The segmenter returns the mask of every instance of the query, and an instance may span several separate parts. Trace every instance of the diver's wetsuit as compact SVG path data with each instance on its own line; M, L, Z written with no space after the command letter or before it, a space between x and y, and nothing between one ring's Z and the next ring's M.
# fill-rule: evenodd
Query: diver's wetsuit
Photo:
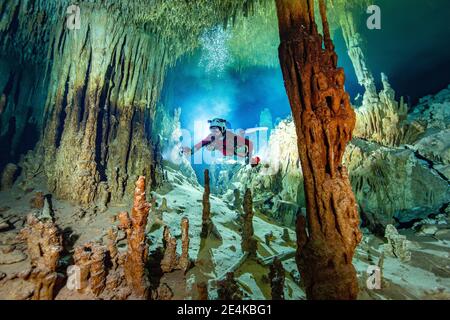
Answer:
M213 135L211 134L201 141L194 146L194 152L206 146L213 146L215 150L218 150L222 152L223 156L235 156L244 157L247 164L250 163L250 159L252 158L253 148L253 143L248 139L241 136L235 134L229 131L225 131L224 138L222 139L218 139ZM246 147L246 152L238 152L238 149L242 147Z

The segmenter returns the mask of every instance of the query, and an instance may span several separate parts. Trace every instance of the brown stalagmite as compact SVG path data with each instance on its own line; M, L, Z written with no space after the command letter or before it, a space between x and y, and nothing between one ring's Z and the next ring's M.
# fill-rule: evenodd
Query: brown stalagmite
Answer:
M272 300L284 300L284 291L285 275L285 271L282 264L280 260L276 257L270 267L269 280L270 278L271 290Z
M234 278L234 273L232 272L228 272L225 279L217 282L217 286L218 300L242 300L243 298L243 294L239 286Z
M244 252L248 252L250 256L256 256L257 246L257 242L254 238L253 217L254 216L253 209L253 204L252 195L250 189L246 189L244 197L243 206L244 211L242 231L242 238L241 247Z
M94 295L99 296L105 288L107 275L106 270L106 258L107 248L97 243L90 242L76 248L74 254L74 259L75 265L79 268L80 276L79 291L83 292L88 286Z
M63 249L62 244L62 238L56 225L50 220L42 221L30 213L27 218L27 226L21 230L20 237L27 242L27 249L31 262L32 270L26 279L34 283L35 286L32 299L36 300L52 300L54 296L53 288L57 279L57 273L56 271L60 254Z
M187 217L183 217L181 221L181 225L182 253L179 262L179 268L185 272L188 270L190 262L189 259L189 241L190 243L189 234L189 221Z
M83 292L87 288L89 284L90 266L90 261L91 251L89 243L87 245L81 246L76 247L74 251L73 257L75 265L79 268L79 276L78 291Z
M206 238L210 232L212 227L211 215L210 208L210 182L209 171L207 168L204 172L204 191L202 203L203 207L202 216L202 227L201 236L202 238Z
M176 269L178 265L178 259L176 251L177 243L176 238L172 237L168 226L166 226L165 225L163 234L164 238L164 242L165 250L163 259L161 261L161 269L164 273L168 273Z
M117 247L117 241L118 233L116 228L112 228L108 230L107 236L108 240L108 245L107 243L110 258L112 263L112 266L114 270L118 267L119 263L118 261L119 259L119 253Z
M314 0L276 0L281 44L279 48L279 56L287 92L290 102L298 140L298 147L302 168L307 208L307 224L304 218L299 217L297 225L297 264L303 280L308 299L356 299L358 292L356 273L352 261L355 249L361 238L361 234L358 227L359 221L355 200L350 184L346 168L342 166L342 157L355 125L355 114L349 102L349 96L344 89L345 76L343 69L337 67L337 57L329 33L324 0L319 0L319 6L322 19L324 34L323 38L318 32L314 16ZM308 235L305 229L307 225Z
M182 255L178 256L176 251L177 245L177 241L175 237L172 237L168 226L165 226L163 235L164 239L164 244L165 250L163 259L161 261L161 269L164 273L168 273L177 270L183 270L185 273L188 269L190 264L189 255L189 221L187 217L183 217L181 221Z
M135 297L145 299L148 295L149 282L146 269L146 265L148 258L148 249L147 238L145 232L150 205L146 200L146 191L145 193L146 184L145 177L140 176L136 184L134 196L134 204L131 213L131 218L127 212L120 212L118 216L121 229L126 231L128 247L124 264L124 271L126 280L132 291Z
M92 247L92 251L90 271L90 286L93 293L97 296L101 294L105 288L106 284L106 267L105 263L106 253L106 247L100 245L96 245Z
M208 300L208 286L206 282L201 282L196 284L198 293L197 300Z

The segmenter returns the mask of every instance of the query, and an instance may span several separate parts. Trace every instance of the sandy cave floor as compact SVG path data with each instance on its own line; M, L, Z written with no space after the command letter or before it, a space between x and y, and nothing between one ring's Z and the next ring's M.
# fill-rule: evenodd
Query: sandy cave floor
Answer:
M158 193L153 193L160 205L163 197L167 199L168 209L162 216L162 221L170 227L173 236L179 238L181 234L179 225L182 217L187 216L190 222L190 258L195 261L195 265L185 276L187 286L181 286L175 294L175 299L196 299L196 284L200 281L209 281L210 299L217 297L214 279L223 277L243 256L240 244L241 239L238 220L238 212L217 196L211 196L212 219L223 239L200 240L203 187L193 185L179 172L168 169L169 184ZM361 287L359 299L450 299L450 230L447 226L437 237L418 236L411 230L401 230L402 234L407 236L412 254L411 261L404 263L394 257L385 256L383 271L382 290L369 290L366 286L368 265L377 265L381 253L384 240L365 231L363 240L357 250L354 261ZM0 192L0 214L12 224L12 228L0 232L0 299L25 299L30 295L31 287L13 276L30 267L25 245L16 239L17 234L23 226L26 215L34 210L30 208L30 201L36 191L49 193L41 179L37 178L24 188L20 188L20 180L10 191ZM55 221L64 234L66 251L61 260L62 273L70 263L71 252L75 246L91 241L101 239L109 228L117 223L114 218L117 213L131 208L131 200L109 208L106 212L96 212L91 208L82 209L64 201L52 199ZM288 258L282 262L286 270L285 299L305 299L305 294L299 285L299 274L292 254L295 250L295 231L289 230L291 241L286 242L282 239L283 227L263 216L256 214L254 220L255 235L259 242L258 249L258 260L263 261L270 261L273 256L286 254ZM267 279L270 267L254 260L245 260L235 271L235 276L245 295L245 299L270 299L270 285ZM151 252L162 246L162 224L154 216L150 216L148 231L151 244L150 248ZM67 289L62 282L55 299L93 299L93 296L78 294ZM175 272L167 282L180 283L184 275ZM264 235L273 231L274 239L269 246L265 244ZM125 241L119 243L119 249L124 250ZM181 253L180 240L178 244Z

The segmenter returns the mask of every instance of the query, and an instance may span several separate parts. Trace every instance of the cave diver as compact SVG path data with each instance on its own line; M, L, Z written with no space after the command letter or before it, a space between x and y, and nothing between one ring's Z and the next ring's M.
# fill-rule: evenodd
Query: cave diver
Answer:
M227 129L227 122L225 119L215 118L213 120L208 120L210 132L208 136L196 144L195 144L193 148L187 147L182 147L182 152L187 155L191 155L204 147L211 151L217 150L221 152L224 157L235 156L245 159L245 163L256 167L260 161L260 157L252 157L253 151L253 145L252 141L242 135L238 135Z

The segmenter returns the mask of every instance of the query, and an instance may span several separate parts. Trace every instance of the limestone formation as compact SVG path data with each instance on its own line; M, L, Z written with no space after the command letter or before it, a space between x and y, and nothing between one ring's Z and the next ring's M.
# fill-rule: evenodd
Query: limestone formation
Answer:
M386 255L397 258L403 262L407 262L411 260L411 253L408 247L410 242L406 238L406 236L400 235L397 230L393 225L388 225L386 228L385 237L389 242L383 246L383 250Z
M335 8L338 16L339 24L341 27L343 36L347 47L348 53L355 71L359 84L363 86L365 90L363 104L370 104L376 102L378 98L375 84L375 80L367 63L363 48L363 39L361 35L358 31L357 24L353 15L353 9L346 7L342 8ZM344 6L348 5L346 1L333 1L334 6Z
M133 207L131 211L131 216L126 212L119 213L118 217L120 225L119 226L126 234L128 246L124 264L124 272L127 283L131 287L134 297L146 299L149 293L148 291L149 285L146 265L148 258L148 250L147 237L145 233L150 206L146 199L146 177L140 176L136 183Z
M208 300L208 286L206 282L201 282L196 284L198 293L197 300Z
M108 189L108 186L106 182L101 182L100 184L99 182L98 193L98 207L101 213L106 211L108 207L108 203L110 202L110 193Z
M290 242L291 241L289 231L287 228L283 228L282 240L286 242Z
M10 163L5 166L5 167L2 173L0 183L0 190L5 190L10 189L13 185L15 181L18 169L18 168L15 164L11 163Z
M202 229L200 234L201 238L206 238L211 235L218 239L221 239L221 236L211 219L211 211L210 196L211 192L210 185L210 176L209 171L207 168L204 172L204 190L202 202L203 209L202 210Z
M234 189L233 192L234 198L233 205L234 209L239 211L241 214L242 210L242 203L240 191L239 189Z
M450 189L447 181L425 162L412 150L382 147L377 144L357 139L354 139L347 149L344 159L344 163L348 168L353 189L360 208L360 212L364 225L376 234L383 236L387 225L393 223L395 218L404 224L418 218L424 218L431 213L437 213L447 201L450 195Z
M177 242L176 238L172 237L170 232L169 227L165 226L163 235L164 237L164 256L161 262L161 270L165 273L169 273L175 270L181 270L186 273L190 265L189 254L189 222L188 218L184 217L181 221L181 232L182 248L182 252L181 256L178 256L176 250L177 246Z
M292 1L286 0L276 0L281 43L279 49L279 55L287 92L291 106L298 139L298 149L303 173L307 207L308 234L306 234L306 222L300 218L297 227L297 263L305 285L307 297L313 299L356 299L358 292L358 285L355 269L351 263L357 245L362 238L358 227L359 221L356 203L350 184L346 168L342 166L342 159L347 143L351 140L356 118L355 113L351 107L349 95L344 91L345 74L343 70L337 67L337 57L330 35L324 0L318 0L323 29L323 37L319 34L315 20L313 0Z
M42 221L30 213L27 218L27 226L21 230L20 235L21 239L25 240L27 245L27 251L31 261L31 271L24 278L34 284L34 288L32 300L52 300L54 297L54 287L57 280L57 269L61 251L63 250L62 243L62 237L57 227L52 221L48 220Z
M176 251L177 243L176 238L172 237L168 226L167 225L164 229L163 238L164 236L164 256L162 260L161 261L161 269L164 273L168 273L172 271L177 268L178 264L178 259Z
M256 256L257 246L257 242L254 237L253 218L254 214L253 209L252 194L250 190L251 189L247 189L244 196L243 207L244 212L242 230L242 236L241 245L242 251L247 252L251 256Z
M47 219L52 220L53 218L53 211L50 202L48 198L44 198L44 205L40 214L39 218L42 219Z
M80 276L79 291L83 292L88 287L95 296L98 296L102 293L106 286L106 279L107 275L106 266L106 257L107 249L106 247L96 243L88 243L83 246L77 247L74 253L74 263L79 268Z
M187 217L183 217L181 221L181 233L182 249L182 253L180 257L179 264L179 268L185 272L187 271L190 265L189 252L189 241L190 243L189 234L189 221Z
M408 106L404 102L402 97L398 103L395 97L395 92L390 85L386 74L381 74L382 79L383 89L379 94L377 100L370 102L365 102L361 107L356 110L356 126L354 132L354 136L378 143L382 145L391 147L412 142L417 138L421 131L417 126L407 123Z
M285 271L283 266L281 262L278 258L275 258L270 266L270 271L269 276L271 288L271 294L272 300L284 300L284 289L285 275Z
M234 273L232 272L228 272L225 279L217 282L217 287L218 287L217 291L219 300L242 300L243 298L243 294L239 286L234 278Z
M209 171L207 168L204 172L204 191L202 203L203 208L202 215L202 225L201 238L205 238L210 234L212 227L211 213L210 211L211 209L209 197L210 197L210 180Z
M116 228L113 228L109 229L107 234L108 240L107 249L108 247L109 256L111 260L113 270L117 269L117 268L119 264L119 252L117 246L118 231Z
M30 201L30 207L36 209L43 209L44 207L45 201L45 197L43 192L36 192L34 196Z
M148 187L157 187L162 181L162 159L158 141L147 134L154 131L156 107L163 85L166 71L180 56L195 49L204 31L220 23L227 24L254 10L257 1L198 1L194 2L176 1L169 4L164 1L145 3L141 1L82 1L76 4L83 13L80 28L75 32L66 26L68 2L39 1L30 6L14 0L4 0L2 6L0 40L3 55L10 58L12 69L2 67L1 73L5 75L4 82L15 89L0 92L0 107L2 115L2 139L4 123L10 123L10 136L6 136L6 151L4 157L9 161L10 155L21 154L23 133L40 133L27 149L32 149L50 187L50 191L57 196L84 205L89 205L103 201L97 191L101 183L106 182L113 202L119 202L133 190L133 182L141 175L147 176ZM184 27L180 28L174 21L183 21ZM186 16L186 11L197 13Z

